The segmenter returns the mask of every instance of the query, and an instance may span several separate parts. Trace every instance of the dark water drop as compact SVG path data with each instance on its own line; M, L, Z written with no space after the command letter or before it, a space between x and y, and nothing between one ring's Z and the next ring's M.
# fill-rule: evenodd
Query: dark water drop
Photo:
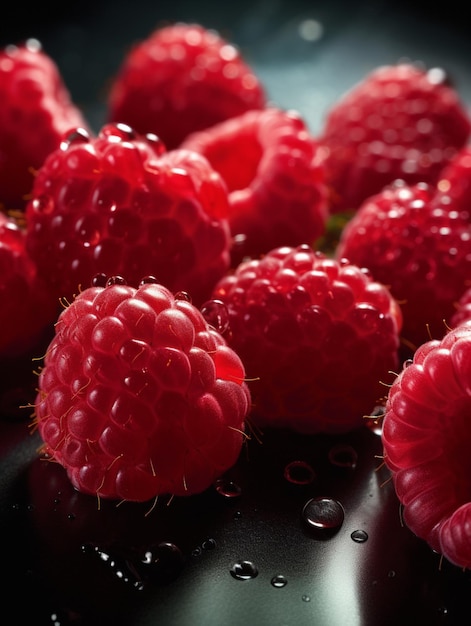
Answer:
M340 502L334 499L325 497L318 497L308 501L305 505L302 512L302 516L306 524L313 529L325 531L336 531L342 526L344 519L344 509Z
M258 570L254 563L250 561L246 560L242 560L235 563L230 570L231 575L238 580L249 580L255 578L258 574Z
M347 444L339 443L332 447L329 452L328 456L330 463L337 466L342 467L353 469L356 467L358 458L357 452L355 450L351 445Z
M217 544L215 539L213 538L207 538L202 544L202 549L208 551L213 550L216 548Z
M222 301L215 299L207 301L203 304L200 310L207 323L217 330L219 333L224 334L229 327L229 323L230 323L228 310L226 306Z
M352 540L358 543L363 543L367 541L368 540L368 536L367 532L361 529L357 529L352 532L350 536L351 536Z
M381 436L382 434L382 427L385 411L385 405L377 405L365 421L368 428L376 435Z
M312 483L315 478L315 473L312 467L306 461L294 461L285 466L284 473L284 478L290 483L298 485L306 485Z
M191 303L192 301L191 297L189 293L185 291L179 291L174 294L174 299L177 300L182 300Z
M79 127L70 132L65 139L61 142L60 147L61 151L66 151L70 146L79 144L88 143L90 142L90 136L87 130L83 128Z
M162 542L146 550L141 560L141 565L140 569L146 577L153 582L164 584L171 582L177 578L183 568L185 561L184 556L179 547L170 542Z
M227 498L235 498L241 495L242 491L241 487L234 482L225 478L221 478L216 481L214 485L217 493Z
M287 578L284 576L280 574L274 576L271 580L271 585L276 588L282 588L286 586L288 582Z

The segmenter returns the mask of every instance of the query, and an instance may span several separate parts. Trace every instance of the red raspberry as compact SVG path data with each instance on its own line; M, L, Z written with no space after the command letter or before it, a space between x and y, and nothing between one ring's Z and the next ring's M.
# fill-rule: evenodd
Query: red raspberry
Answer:
M64 133L77 126L88 128L81 112L71 101L70 95L56 65L48 55L44 53L38 41L30 39L23 45L5 47L0 54L0 202L5 210L23 210L33 182L34 171L42 165L47 155L59 146Z
M426 70L418 65L403 63L396 65L378 67L336 102L328 112L319 141L325 146L327 177L332 193L331 212L356 210L365 199L381 191L384 186L400 178L411 184L423 182L434 184L440 172L458 150L466 144L471 132L471 123L466 109L455 89L446 83L444 71L437 69Z
M236 462L244 437L244 422L249 406L249 392L244 382L245 372L240 359L215 329L208 324L199 310L187 300L175 298L163 285L143 281L137 289L117 282L117 277L104 287L95 286L85 289L60 316L39 377L39 389L35 410L35 418L44 443L44 451L65 468L72 483L79 491L105 498L138 501L146 501L160 494L190 495L204 490L221 474Z
M468 320L471 320L471 283L468 283L469 285L461 296L456 304L456 309L451 319L450 326L453 328L462 323Z
M324 233L327 214L327 187L324 180L324 169L319 157L319 150L301 117L295 111L285 111L275 108L269 108L262 111L251 111L189 136L182 146L203 153L228 184L230 208L229 219L232 233L236 240L241 235L244 243L233 248L233 265L237 265L244 255L256 257L282 245L294 246L304 243L313 243Z
M0 355L3 359L19 356L28 353L34 347L48 327L53 325L56 315L56 307L55 303L45 289L37 274L35 266L25 250L25 233L14 220L0 212Z
M412 532L429 543L433 549L458 566L471 568L471 544L469 537L471 518L470 490L471 460L469 449L470 435L469 418L471 411L471 322L449 331L441 340L432 340L425 343L416 351L412 360L393 382L388 395L383 423L382 437L385 463L391 471L397 495L403 506L403 519Z
M265 107L265 93L260 81L242 57L239 50L213 30L208 30L198 24L177 23L154 30L148 38L134 45L125 58L112 84L109 96L109 121L125 122L141 133L154 132L160 137L168 149L176 148L190 132L202 129L251 109L259 109Z
M228 204L227 189L221 178L202 155L182 150L167 152L155 136L139 136L126 126L109 124L103 127L96 139L78 132L49 156L37 175L27 209L27 247L43 276L48 279L56 296L70 298L82 287L89 286L94 274L123 275L129 284L136 287L143 275L154 275L172 291L187 290L196 304L207 299L214 285L230 265L230 237L227 219Z
M403 312L403 340L414 349L432 337L438 339L443 336L455 310L455 304L463 292L471 274L471 224L448 206L441 206L433 201L433 189L425 184L410 186L397 182L366 201L344 228L336 252L336 258L345 257L357 265L368 267L376 280L389 286L392 294L400 304Z
M401 324L400 309L386 288L372 280L368 272L347 262L337 262L305 245L296 248L284 247L270 251L263 258L242 263L232 274L225 277L218 284L213 295L227 306L230 328L227 340L243 361L249 378L253 402L251 421L261 427L283 427L303 433L329 432L336 433L349 431L365 423L364 417L384 394L383 384L398 364L399 329Z
M460 150L450 162L445 166L440 174L437 186L437 200L445 204L450 204L454 210L462 213L468 220L471 224L471 146L466 146Z

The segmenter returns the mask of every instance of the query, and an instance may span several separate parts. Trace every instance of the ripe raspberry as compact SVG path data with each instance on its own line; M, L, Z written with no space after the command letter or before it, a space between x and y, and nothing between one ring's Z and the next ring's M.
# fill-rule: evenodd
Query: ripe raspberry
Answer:
M88 128L81 112L71 101L70 95L54 62L42 49L38 41L32 39L21 45L5 47L0 53L0 201L4 211L23 210L33 182L34 171L42 165L47 155L59 146L64 133L77 126Z
M227 340L243 361L249 380L253 402L251 421L261 427L283 427L303 433L329 432L334 433L346 432L364 424L364 417L384 394L382 383L388 378L388 371L397 367L399 341L398 334L401 322L400 309L386 288L372 280L368 272L345 261L340 263L305 245L295 248L285 247L273 250L260 259L245 262L219 282L213 295L227 306L230 329Z
M148 38L134 45L125 58L111 86L108 103L110 122L125 122L137 131L143 133L153 132L160 137L168 149L175 149L190 132L202 129L251 109L259 109L265 107L265 93L260 81L242 57L239 50L213 30L208 30L198 24L177 23L154 30Z
M389 287L392 294L400 304L403 312L403 327L402 336L405 342L415 348L432 337L438 339L443 336L455 310L455 304L464 290L466 282L471 275L471 224L448 205L443 207L433 201L433 189L425 184L409 186L400 181L395 183L369 199L362 205L344 229L335 253L337 258L345 257L357 265L368 267L375 279Z
M471 224L471 146L466 146L459 151L449 163L445 166L440 174L437 184L437 200L445 204L450 204L454 210L463 214Z
M92 286L81 292L68 308L61 313L39 377L39 389L35 409L35 419L44 443L44 451L65 468L72 483L79 491L105 498L138 501L146 501L160 494L190 495L204 490L221 474L235 463L242 446L244 425L250 399L242 362L217 331L206 322L201 312L187 300L175 297L162 285L144 280L137 289L120 283L117 276L104 287Z
M336 102L328 112L319 141L325 147L327 176L331 189L331 213L349 210L355 211L366 198L380 192L384 186L400 177L410 185L422 182L434 184L440 172L458 150L466 144L471 132L471 124L467 110L455 89L446 83L446 76L441 69L426 70L418 65L403 63L395 65L378 67Z
M55 302L46 291L37 274L35 266L27 254L25 246L25 233L14 220L0 212L0 355L2 359L20 356L26 353L35 346L49 325L52 326L56 316L56 306Z
M40 272L49 282L57 297L71 298L82 285L88 286L95 273L122 274L130 285L137 286L141 276L154 275L172 291L187 290L196 303L206 300L216 282L230 265L230 237L227 219L228 199L225 184L203 156L183 150L167 152L155 136L139 136L127 126L110 124L104 126L96 138L78 132L49 156L37 175L27 209L27 247Z
M456 304L456 309L451 319L450 326L453 328L462 323L468 320L471 320L471 283L468 283L469 285L461 296Z
M296 112L269 108L262 111L251 111L189 136L181 146L202 153L223 177L228 186L230 207L229 220L232 234L237 241L238 235L243 237L242 245L233 247L233 266L237 265L244 255L256 257L282 245L294 246L304 243L314 243L324 232L327 215L327 188L324 181L324 170L319 158L319 151L304 122Z
M412 532L429 543L433 549L458 566L471 568L471 543L469 539L469 529L471 521L470 484L471 463L469 454L471 401L471 323L467 322L450 331L440 340L432 340L425 343L417 350L410 364L402 370L391 386L386 405L382 435L385 463L391 471L397 495L403 506L403 519Z

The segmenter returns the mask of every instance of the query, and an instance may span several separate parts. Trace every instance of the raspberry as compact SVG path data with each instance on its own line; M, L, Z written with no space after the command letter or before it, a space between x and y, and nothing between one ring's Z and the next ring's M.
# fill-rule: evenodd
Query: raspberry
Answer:
M390 388L384 415L382 437L385 463L390 470L398 498L403 506L403 519L409 529L452 563L465 568L471 567L471 545L469 539L469 526L471 521L470 480L471 465L469 451L471 400L471 323L467 322L450 331L440 340L430 340L419 347L409 365L401 371Z
M110 499L146 501L160 494L191 495L205 490L221 474L236 462L244 437L244 425L250 398L242 362L217 331L207 323L201 312L185 298L178 299L162 285L144 280L137 289L122 283L116 277L105 286L92 286L81 292L60 315L39 378L39 389L35 409L35 419L44 443L44 452L64 467L72 483L79 491Z
M12 219L0 212L0 355L3 359L20 356L27 353L34 347L48 327L52 325L56 315L56 306L38 276L34 264L27 254L25 246L25 231Z
M471 320L471 283L468 283L469 285L461 296L456 304L456 309L454 313L451 318L450 326L453 328L462 323L468 320Z
M223 177L228 187L230 208L229 221L234 239L242 237L242 245L233 247L232 263L235 267L245 256L257 257L276 247L285 245L294 246L305 243L314 243L324 232L327 215L327 188L324 181L324 169L320 161L318 149L299 114L293 111L285 111L273 107L260 111L251 111L216 125L207 130L191 134L181 146L202 153Z
M327 113L325 123L318 140L325 147L327 179L331 188L331 213L355 210L370 196L380 192L387 185L399 177L411 185L423 182L434 185L441 170L467 142L471 131L471 124L467 110L455 89L446 83L445 73L439 69L427 70L418 65L402 63L395 65L378 67L336 102Z
M47 155L59 146L63 135L76 126L88 127L81 112L72 102L55 62L42 49L40 43L36 40L30 39L25 44L5 47L0 54L0 201L5 211L16 210L23 210L33 182L34 171L42 165Z
M27 221L27 247L41 274L48 280L55 296L70 299L82 286L87 287L95 274L121 275L136 288L142 276L154 275L172 291L187 290L196 303L207 299L214 285L230 265L230 234L227 220L228 202L226 185L202 155L182 150L167 152L155 135L140 136L127 126L110 124L104 126L94 139L78 130L57 150L50 154L37 175L26 211Z
M347 257L351 262L368 268L376 280L389 286L392 294L400 304L403 312L402 338L414 349L431 338L439 339L443 336L455 310L455 304L464 290L466 282L471 275L471 227L469 222L447 204L442 206L434 201L433 188L423 184L411 186L398 181L367 200L345 226L335 253L337 258Z
M259 79L244 60L239 50L213 30L209 30L198 24L177 23L154 30L145 40L135 44L124 59L113 81L108 98L109 121L126 123L141 133L155 132L169 149L175 149L190 132L200 130L251 109L262 109L265 105L265 93Z
M445 166L440 174L437 184L437 200L445 204L450 204L454 210L463 214L471 224L471 146L466 146L459 151L449 163Z
M229 321L228 342L241 358L248 376L253 403L251 422L261 427L283 427L302 433L339 433L352 430L365 423L364 417L384 394L383 382L388 378L388 371L397 367L401 316L399 307L386 288L371 279L368 272L346 261L338 262L305 245L294 248L284 247L272 250L261 259L246 261L219 282L212 296L226 305Z

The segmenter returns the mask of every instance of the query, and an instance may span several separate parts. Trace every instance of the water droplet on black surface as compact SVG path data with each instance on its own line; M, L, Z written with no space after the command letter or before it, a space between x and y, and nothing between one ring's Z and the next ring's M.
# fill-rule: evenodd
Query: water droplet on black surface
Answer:
M218 493L223 496L227 498L233 498L241 496L242 491L241 487L234 482L224 478L220 478L215 483L215 488Z
M302 516L306 524L313 529L325 531L336 531L342 526L344 519L344 510L341 504L335 499L324 497L310 499L305 505L302 512Z
M271 585L274 587L278 588L282 588L286 586L288 582L288 581L285 576L284 576L280 574L274 576L271 580Z
M347 444L339 443L332 447L329 452L328 457L331 464L341 467L349 468L354 469L356 466L358 458L357 452L355 450L351 445Z
M247 560L243 560L235 563L231 568L230 572L233 577L238 580L247 580L255 578L258 574L258 570L253 562Z
M315 478L315 473L312 467L306 461L294 461L285 466L284 473L284 478L290 483L298 485L306 485L312 483Z
M358 543L363 543L367 541L368 539L368 535L366 531L359 529L352 531L351 536L352 540Z
M162 542L146 550L141 561L142 567L141 568L146 577L153 582L160 583L169 583L176 579L183 567L185 560L182 552L179 547L170 542Z
M209 551L215 549L217 545L216 541L212 538L207 538L202 544L203 551L204 550Z

